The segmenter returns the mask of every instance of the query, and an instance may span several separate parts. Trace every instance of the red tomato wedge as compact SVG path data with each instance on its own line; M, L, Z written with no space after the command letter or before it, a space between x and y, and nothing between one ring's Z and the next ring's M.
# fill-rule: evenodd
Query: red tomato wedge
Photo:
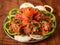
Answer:
M23 14L29 17L33 15L34 13L34 9L32 8L23 8L20 10L24 13Z

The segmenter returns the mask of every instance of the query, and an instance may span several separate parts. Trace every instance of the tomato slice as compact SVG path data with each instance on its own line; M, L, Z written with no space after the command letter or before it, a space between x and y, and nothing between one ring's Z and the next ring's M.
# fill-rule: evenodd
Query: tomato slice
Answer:
M25 15L17 13L16 16L16 18L21 20L25 22L29 22L29 20Z
M34 13L34 9L32 8L23 8L20 10L24 13L23 14L29 17L33 15Z

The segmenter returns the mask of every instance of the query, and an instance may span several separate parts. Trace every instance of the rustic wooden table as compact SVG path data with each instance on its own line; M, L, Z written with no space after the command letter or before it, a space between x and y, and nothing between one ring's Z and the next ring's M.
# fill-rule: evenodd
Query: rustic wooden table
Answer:
M0 45L60 45L60 0L0 0ZM5 32L4 31L3 26L3 22L6 17L7 16L10 9L15 8L19 8L19 6L23 3L25 2L29 2L35 5L35 6L38 5L45 5L46 4L52 6L54 9L54 13L56 17L57 23L56 30L54 34L52 35L54 36L49 37L49 38L39 42L30 44L22 43L14 40L7 36Z

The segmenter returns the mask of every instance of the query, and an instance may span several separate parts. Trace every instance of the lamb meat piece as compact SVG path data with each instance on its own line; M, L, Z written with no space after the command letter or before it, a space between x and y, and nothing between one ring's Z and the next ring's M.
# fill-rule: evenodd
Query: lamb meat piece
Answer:
M42 14L43 13L39 10L37 9L36 8L35 13L33 17L33 19L37 20L38 21L42 20L43 19Z
M44 34L46 34L50 31L43 31L39 33L43 35Z
M26 35L30 35L31 31L30 27L28 26L30 25L26 25L24 28L24 30L23 30Z
M34 20L31 21L37 26L40 27L41 25L38 21Z
M51 25L50 24L46 22L47 23L45 23L40 27L41 31L42 34L46 34L50 31L51 27Z
M35 20L33 20L31 21L35 24L37 24L39 23Z
M36 9L35 8L35 13L33 14L37 14L40 10Z
M44 20L45 20L49 23L51 24L52 22L52 18L47 15L44 16Z
M51 27L49 23L44 23L42 26L43 31L44 30L48 30L49 31Z

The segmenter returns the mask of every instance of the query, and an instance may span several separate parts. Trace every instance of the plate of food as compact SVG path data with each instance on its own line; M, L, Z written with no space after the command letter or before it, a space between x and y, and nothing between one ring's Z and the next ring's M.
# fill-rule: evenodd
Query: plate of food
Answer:
M56 18L54 14L53 13L53 8L51 6L47 5L41 6L43 5L35 6L33 4L29 3L26 2L26 3L21 4L19 8L15 8L10 10L8 14L8 15L4 21L4 30L8 36L15 40L19 41L20 42L24 42L29 43L41 41L47 38L54 33L56 26ZM46 8L49 8L50 10L49 12Z

